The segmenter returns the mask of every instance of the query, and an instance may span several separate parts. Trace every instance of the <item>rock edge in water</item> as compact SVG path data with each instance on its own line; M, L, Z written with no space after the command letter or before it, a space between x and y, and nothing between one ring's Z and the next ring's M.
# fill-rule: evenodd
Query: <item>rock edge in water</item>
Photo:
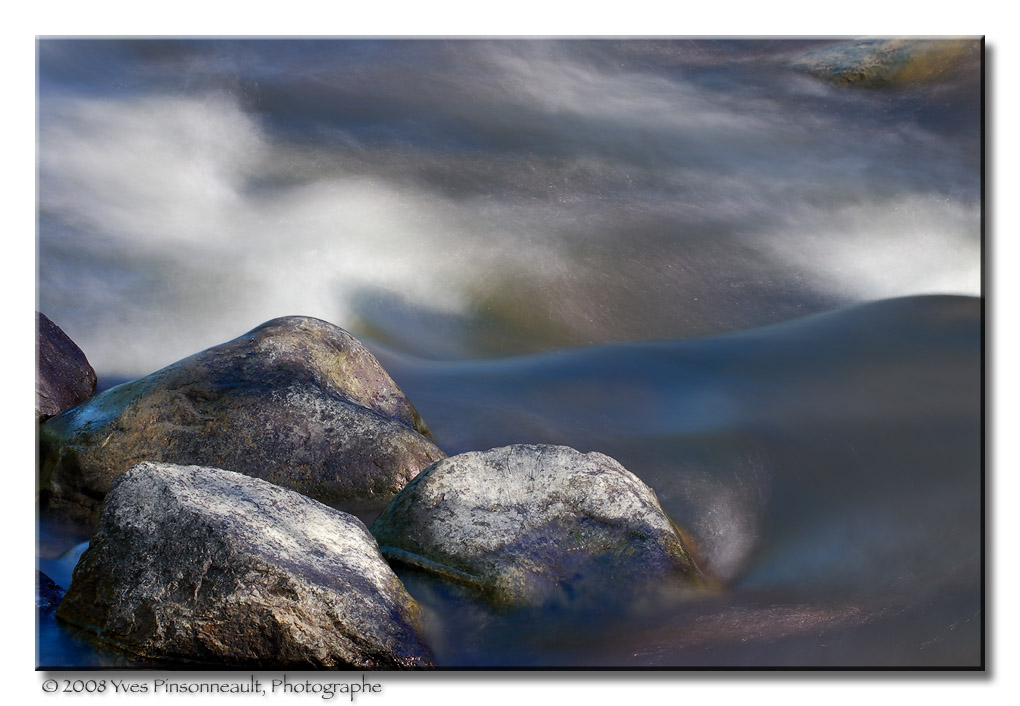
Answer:
M95 634L103 643L151 660L252 668L419 668L431 666L431 653L420 635L418 606L383 559L372 536L358 519L291 491L251 477L221 469L143 462L119 478L111 490L88 550L82 555L57 615L60 620Z
M65 594L64 590L54 582L51 578L37 568L36 573L36 608L44 614L51 614L55 613Z
M629 597L646 587L702 590L707 582L693 561L680 532L662 510L653 490L613 459L600 453L582 453L566 446L516 445L479 452L464 453L439 461L421 473L383 511L371 528L386 557L480 589L498 604L515 605L579 604L591 598L600 603L613 604L613 592L624 592Z
M94 524L103 498L116 478L138 462L149 461L210 466L241 472L299 492L346 511L377 510L423 468L446 455L435 445L416 410L369 351L347 331L323 321L306 317L287 317L269 321L241 337L191 356L143 378L112 388L40 426L40 497L44 508Z
M897 84L928 83L938 81L969 62L979 67L981 48L980 41L976 39L872 38L861 38L856 40L841 42L809 51L787 61L789 67L839 85L863 88L877 88Z
M40 422L65 411L84 401L94 394L97 386L97 376L82 350L54 323L41 312L36 312L36 421Z

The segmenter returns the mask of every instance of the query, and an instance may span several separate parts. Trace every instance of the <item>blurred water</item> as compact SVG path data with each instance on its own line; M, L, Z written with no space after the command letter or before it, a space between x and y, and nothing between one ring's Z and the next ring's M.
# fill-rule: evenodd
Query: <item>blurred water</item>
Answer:
M624 41L128 41L44 40L39 43L39 306L86 349L100 375L141 375L283 314L312 314L425 358L486 357L583 344L700 336L771 323L859 301L921 293L979 293L980 135L979 44L958 72L933 85L885 91L852 91L792 71L782 62L820 42Z
M980 44L932 80L868 91L836 86L789 69L787 59L830 41L170 41L42 40L39 44L39 307L81 346L105 383L146 373L282 314L314 315L342 326L368 342L450 454L511 443L558 443L611 454L655 489L666 510L691 534L702 566L723 581L724 593L692 604L667 596L613 614L497 614L455 589L401 568L401 575L428 612L428 639L444 665L894 665L974 665L981 659L982 398ZM112 657L72 650L52 625L40 634L40 663L101 664ZM59 554L83 538L43 523L40 564L60 573Z

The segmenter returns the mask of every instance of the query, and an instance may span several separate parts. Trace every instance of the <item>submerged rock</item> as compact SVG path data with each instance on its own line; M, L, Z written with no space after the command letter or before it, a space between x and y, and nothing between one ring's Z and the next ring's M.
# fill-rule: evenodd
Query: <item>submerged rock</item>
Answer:
M97 384L97 376L81 349L55 324L42 313L36 311L36 420L40 422L73 407L90 397L95 391Z
M806 52L788 61L790 67L841 85L871 88L894 84L927 82L937 80L967 61L980 62L981 43L978 39L864 38L835 44Z
M481 589L499 604L537 605L575 602L595 597L601 605L612 605L614 593L626 594L628 601L645 587L688 589L705 586L705 581L686 549L682 535L662 510L653 491L614 459L599 453L583 453L567 447L516 445L480 452L465 453L442 460L421 473L385 509L370 529L387 557Z
M57 616L61 620L95 634L104 643L149 659L249 667L297 668L408 668L430 666L431 658L417 627L420 610L381 556L373 538L358 519L298 494L241 474L212 468L143 462L122 476L111 490L88 550L82 556Z
M423 468L443 456L413 406L366 348L345 330L314 318L290 317L273 320L232 341L203 351L143 378L107 390L66 413L48 420L40 427L41 497L44 507L94 523L105 494L119 475L141 461L204 465L241 472L292 489L344 510L355 512L383 505Z
M50 614L54 613L64 597L65 591L52 580L51 578L41 571L36 570L36 608L45 614Z

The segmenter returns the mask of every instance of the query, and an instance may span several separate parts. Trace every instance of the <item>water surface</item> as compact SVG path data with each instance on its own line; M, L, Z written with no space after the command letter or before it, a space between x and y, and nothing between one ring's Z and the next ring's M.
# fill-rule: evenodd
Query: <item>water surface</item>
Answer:
M280 315L315 315L352 331L372 348L450 454L512 443L558 443L610 454L655 489L666 511L691 534L701 565L722 581L724 591L694 603L666 595L635 605L522 615L493 612L472 596L402 568L399 573L428 614L427 635L442 666L973 666L982 657L982 390L980 42L945 66L904 84L865 89L836 85L790 68L791 59L835 40L289 41L44 39L39 42L39 307L82 347L105 385L147 373ZM53 666L122 663L124 658L96 652L45 620L38 635L39 663ZM61 584L88 533L41 523L39 565Z

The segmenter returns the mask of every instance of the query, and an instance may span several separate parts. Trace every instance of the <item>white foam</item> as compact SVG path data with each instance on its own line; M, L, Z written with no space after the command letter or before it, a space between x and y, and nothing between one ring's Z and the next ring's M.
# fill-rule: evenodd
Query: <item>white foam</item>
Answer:
M925 194L910 194L880 202L826 209L801 208L788 216L780 230L761 236L759 246L782 268L791 268L811 279L815 286L860 301L919 294L946 294L979 295L981 290L980 254L980 210L977 204L957 202L941 196Z
M480 266L491 266L498 239L471 244L471 229L479 227L432 197L376 179L336 173L291 185L259 190L252 186L278 156L255 121L224 95L196 98L147 97L124 100L66 99L46 102L40 138L41 203L45 212L71 226L70 232L41 230L44 247L69 249L70 266L94 270L83 292L81 277L43 280L42 302L99 369L137 375L224 340L275 316L304 313L344 325L357 317L349 302L366 288L388 291L422 309L456 313L466 309L466 285ZM102 330L74 313L86 301L116 303L115 316L103 321ZM116 265L143 276L124 297ZM99 262L81 260L81 253L97 253ZM59 312L60 302L73 311Z

